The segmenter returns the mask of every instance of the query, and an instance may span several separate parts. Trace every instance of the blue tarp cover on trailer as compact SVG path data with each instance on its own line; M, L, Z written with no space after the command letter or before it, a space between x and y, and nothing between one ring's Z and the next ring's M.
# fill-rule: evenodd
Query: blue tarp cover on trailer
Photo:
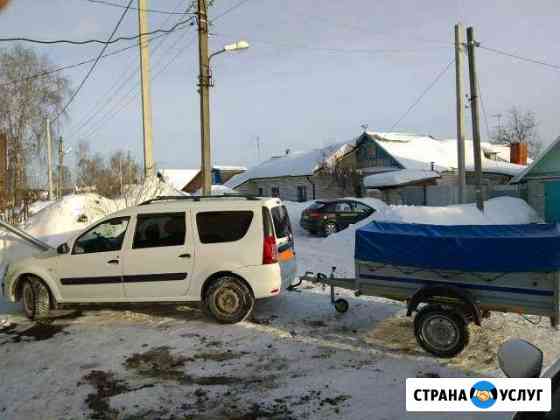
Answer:
M356 231L355 256L357 260L413 267L483 272L548 272L560 269L560 228L555 224L498 225L450 226L372 222Z

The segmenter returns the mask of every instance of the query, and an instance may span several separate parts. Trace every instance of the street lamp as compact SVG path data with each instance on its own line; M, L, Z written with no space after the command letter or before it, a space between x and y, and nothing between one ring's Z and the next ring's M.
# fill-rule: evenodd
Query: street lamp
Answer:
M221 49L207 56L207 39L201 38L198 42L202 42L200 50L200 79L199 83L200 89L201 111L202 163L202 195L211 195L212 177L211 151L210 138L210 119L209 96L209 88L213 85L210 67L210 60L217 55L227 52L234 52L244 50L249 48L249 42L242 40L226 45ZM205 55L207 59L204 61Z

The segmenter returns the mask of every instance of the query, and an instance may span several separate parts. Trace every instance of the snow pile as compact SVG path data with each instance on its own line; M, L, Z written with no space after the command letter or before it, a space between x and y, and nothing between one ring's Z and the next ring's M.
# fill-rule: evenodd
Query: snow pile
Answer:
M46 207L47 207L54 203L56 201L40 200L32 203L28 209L30 217L31 216L38 213Z
M336 266L338 275L343 276L354 276L354 243L356 230L373 221L427 224L454 225L524 224L538 222L539 218L535 211L523 200L510 197L500 197L485 201L485 212L481 213L474 203L470 204L442 207L404 206L394 206L380 205L372 216L335 234L323 239L310 237L298 227L294 229L296 249L305 249L304 253L298 253L298 262L299 272L303 273L307 270L324 272L329 270L331 266ZM305 203L287 203L292 224L299 223L298 213ZM360 199L369 200L381 201L373 199Z
M233 194L237 195L240 193L233 189L228 187L224 185L212 185L211 188L211 195L216 196L228 194ZM195 194L194 192L193 195L195 195L200 196L202 193L202 189L198 189Z
M178 190L182 190L186 186L197 176L200 171L199 169L162 169L158 171L158 173L164 181L172 187Z
M424 170L403 169L403 170L384 172L366 176L363 180L364 186L367 188L390 187L433 179L440 178L440 176L437 172Z
M132 207L154 198L161 196L185 196L190 194L180 191L169 184L161 181L159 177L153 177L145 180L143 184L138 185L134 185L128 188L122 197L114 200L114 207L113 211L121 210L125 208Z

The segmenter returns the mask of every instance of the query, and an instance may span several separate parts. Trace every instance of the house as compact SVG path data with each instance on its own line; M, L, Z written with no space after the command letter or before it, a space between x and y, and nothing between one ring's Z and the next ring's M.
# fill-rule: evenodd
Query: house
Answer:
M185 192L192 194L197 192L202 186L202 174L200 169L160 169L156 175L176 189ZM226 182L233 177L246 171L247 168L240 166L234 166L214 165L212 171L212 185L217 186L223 185Z
M413 186L455 185L457 177L457 140L439 140L432 137L402 133L382 133L366 131L357 138L349 142L339 143L323 148L304 153L291 152L270 159L242 174L231 179L226 185L243 193L279 197L286 200L303 201L310 199L329 198L360 194L369 189L386 191L385 198L390 201L389 196L403 188ZM483 182L488 185L499 185L507 183L524 169L524 165L514 164L508 161L505 146L495 147L491 144L485 142L482 146ZM465 141L467 183L474 183L474 162L472 141Z
M338 143L332 145L307 152L300 152L287 150L285 154L273 157L226 182L225 186L234 189L243 194L279 197L284 200L297 201L304 201L321 198L335 198L347 195L354 195L351 184L342 179L336 180L325 169L325 164L332 164L354 148L352 143Z
M511 184L516 184L525 188L527 201L539 214L546 221L552 223L560 222L560 137L558 137L528 166L519 174L511 180Z

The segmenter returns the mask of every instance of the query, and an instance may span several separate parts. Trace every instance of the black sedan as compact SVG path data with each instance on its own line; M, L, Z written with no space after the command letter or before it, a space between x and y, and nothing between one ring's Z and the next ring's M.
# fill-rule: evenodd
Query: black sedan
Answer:
M315 202L309 207L302 212L300 223L301 227L313 234L328 236L364 219L371 215L376 210L366 204L355 200L344 200L320 200Z

